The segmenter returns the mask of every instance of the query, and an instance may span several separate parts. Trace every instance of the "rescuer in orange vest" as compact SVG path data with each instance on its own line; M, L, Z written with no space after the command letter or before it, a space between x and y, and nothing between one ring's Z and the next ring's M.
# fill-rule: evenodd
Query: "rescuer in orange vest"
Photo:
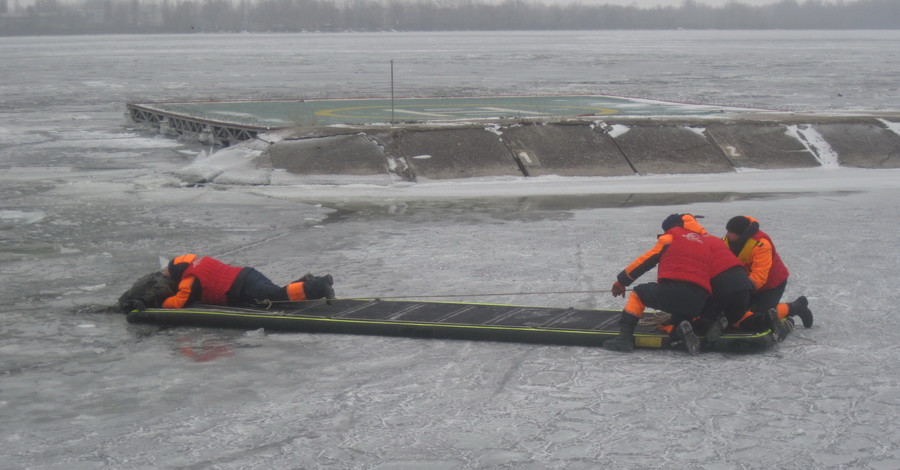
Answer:
M754 286L737 257L716 237L707 232L692 214L672 214L669 222L702 235L704 242L710 247L711 255L709 268L711 293L700 316L692 319L692 328L698 332L705 332L705 342L713 344L732 321L737 321L745 316ZM776 339L781 340L787 335L784 326L775 315L761 315L749 322L744 327L759 332L771 330Z
M334 299L333 280L332 275L316 276L309 274L285 286L278 286L254 268L232 266L210 257L199 257L193 253L173 258L163 272L164 275L170 277L178 283L177 293L163 301L162 308L181 308L193 303L245 307L258 307L261 301L299 301L325 298Z
M746 315L736 322L731 318L732 325L738 327L754 315L768 315L773 309L779 318L786 318L790 316L799 316L804 326L809 329L813 324L813 316L808 306L808 300L804 295L789 303L780 303L790 273L782 261L769 235L759 229L759 222L750 216L736 216L729 220L726 226L727 233L723 240L727 246L740 260L754 286L749 303L750 308Z
M710 279L711 248L697 231L686 228L681 214L672 214L661 224L665 233L659 236L656 244L653 248L636 259L619 273L612 289L613 296L625 296L625 288L641 275L658 265L658 282L640 284L633 289L624 308L619 324L620 332L618 336L603 343L605 349L617 351L632 351L634 346L634 329L647 306L664 311L672 315L673 332L676 339L682 342L689 353L693 355L699 353L700 343L689 321L700 314L711 292ZM690 220L696 223L691 215Z
M748 310L749 298L754 287L743 268L741 262L722 244L721 240L709 234L692 214L672 214L662 223L663 230L680 227L699 236L699 240L709 249L707 272L709 279L710 294L707 298L700 312L688 318L694 331L705 332L706 343L714 343L729 324L719 320L728 318L741 319ZM673 238L663 234L658 239L657 244L622 271L612 289L613 294L624 296L625 286L644 273L659 264ZM775 315L758 317L758 321L748 321L745 327L761 330L771 330L776 339L781 339L785 334L781 323ZM625 342L625 338L608 344L607 349L630 350L627 345L619 345ZM674 330L674 325L665 325L660 328L670 333ZM623 317L623 323L631 323L631 318ZM670 313L666 308L647 304Z
M710 344L715 343L729 325L739 321L746 316L750 303L750 297L755 287L747 274L741 261L724 245L720 239L708 233L692 214L671 214L668 224L680 226L703 236L703 242L710 246L709 284L713 293L707 300L702 314L690 321L694 331L705 332L705 341ZM742 324L742 328L754 331L771 331L774 338L780 341L787 335L787 330L776 314L765 311Z

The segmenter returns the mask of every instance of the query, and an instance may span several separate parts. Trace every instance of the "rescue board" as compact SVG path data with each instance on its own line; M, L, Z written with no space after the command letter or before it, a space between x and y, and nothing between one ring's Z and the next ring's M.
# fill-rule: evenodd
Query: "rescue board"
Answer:
M127 322L174 326L186 326L319 333L351 334L532 343L583 346L601 346L603 342L616 336L619 330L620 310L604 310L448 302L374 299L336 299L328 303L323 300L279 303L271 305L269 309L253 309L200 305L179 309L150 308L143 311L133 311L127 314ZM728 330L708 349L726 352L753 352L768 349L776 343L770 332L755 333ZM635 332L635 345L639 347L668 349L674 347L669 335L653 326L639 325Z

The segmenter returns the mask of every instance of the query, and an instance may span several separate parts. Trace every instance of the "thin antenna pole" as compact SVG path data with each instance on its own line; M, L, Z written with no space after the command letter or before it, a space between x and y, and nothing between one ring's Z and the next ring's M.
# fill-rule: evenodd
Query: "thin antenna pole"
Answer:
M391 123L394 124L394 75L393 60L391 60L390 63L391 86Z

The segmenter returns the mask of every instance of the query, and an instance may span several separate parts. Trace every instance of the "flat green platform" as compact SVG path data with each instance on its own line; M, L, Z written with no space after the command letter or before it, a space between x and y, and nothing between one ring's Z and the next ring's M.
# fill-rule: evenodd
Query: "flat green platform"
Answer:
M697 116L721 113L738 108L689 104L602 95L549 95L543 96L448 97L416 98L389 98L266 100L262 101L242 100L168 102L132 102L126 104L128 119L135 124L155 127L162 134L204 136L200 139L229 143L256 138L257 133L287 128L301 128L346 125L398 124L509 119L517 118L528 119L604 116Z
M267 310L245 309L202 305L181 309L150 309L130 312L127 316L128 323L146 323L164 326L187 326L300 332L352 334L532 343L579 346L601 346L603 341L617 336L620 311L447 302L427 302L369 299L338 299L329 304L323 301L280 303ZM776 343L769 332L757 333L727 331L710 349L725 352L753 352L768 349ZM669 336L651 326L640 326L636 332L635 343L638 347L664 349L673 348Z

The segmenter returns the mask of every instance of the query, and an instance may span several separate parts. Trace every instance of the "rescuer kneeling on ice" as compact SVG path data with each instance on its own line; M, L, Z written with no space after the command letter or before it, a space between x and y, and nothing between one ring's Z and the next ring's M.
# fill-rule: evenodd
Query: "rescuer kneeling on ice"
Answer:
M778 253L770 236L761 230L759 222L750 216L735 216L726 223L727 234L724 239L725 244L740 260L753 284L754 290L749 300L750 310L742 319L731 318L732 325L738 327L747 319L754 316L765 315L772 309L779 318L799 316L805 328L812 328L814 319L805 296L801 296L789 303L782 303L781 299L787 284L789 272Z
M674 214L663 221L662 228L666 232L660 236L655 247L635 260L619 274L612 288L613 296L625 296L625 287L629 285L639 276L653 267L658 266L658 282L640 284L633 289L624 309L620 322L620 332L618 336L603 343L605 349L619 351L632 351L634 347L634 330L646 306L670 313L674 338L681 342L691 355L699 354L700 342L689 321L699 315L711 293L710 270L712 255L710 247L701 234L684 227L683 216Z
M270 301L299 301L325 298L334 299L333 280L332 275L319 276L307 275L285 286L278 286L254 268L232 266L210 257L199 257L193 253L172 258L162 274L177 283L177 292L163 301L162 308L181 308L194 303L242 307L258 307L261 302Z

